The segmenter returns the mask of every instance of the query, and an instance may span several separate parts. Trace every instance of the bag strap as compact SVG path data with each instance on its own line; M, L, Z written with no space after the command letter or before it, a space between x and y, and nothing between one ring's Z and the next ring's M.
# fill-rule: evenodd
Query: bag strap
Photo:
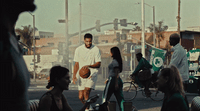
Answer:
M53 96L49 90L48 92L44 93L39 100L39 104L38 111L40 111L40 102L43 97L47 94L49 93L51 96L52 97Z

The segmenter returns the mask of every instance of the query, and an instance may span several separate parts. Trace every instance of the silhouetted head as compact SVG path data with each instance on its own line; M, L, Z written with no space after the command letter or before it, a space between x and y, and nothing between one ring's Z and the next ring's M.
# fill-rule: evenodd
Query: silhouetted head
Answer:
M85 46L86 48L90 48L92 45L92 41L93 37L92 34L88 33L87 32L84 36L84 40Z
M122 72L122 60L120 51L118 47L112 47L110 50L111 57L114 59L116 59L119 65L120 72Z
M171 34L170 37L170 41L169 41L171 46L174 46L180 42L180 38L179 34L175 33L173 34Z
M183 86L182 79L177 68L173 65L172 64L169 68L165 68L160 71L162 72L158 74L158 78L157 82L158 86L158 89L164 92L165 94L165 92L169 92L171 94L178 92L182 94L183 95L184 95Z
M137 52L136 57L138 61L139 62L143 55L141 54L143 53L138 53Z
M21 12L30 11L32 12L33 11L37 8L36 7L34 3L34 0L1 0L0 3L1 4L0 9L0 23L6 27L10 32L14 30L14 27L18 18L18 17Z
M18 14L25 11L31 11L31 12L35 10L36 8L35 3L34 5L34 0L1 0L1 6L0 8L2 12L11 13L9 14L14 14L18 13Z
M71 82L70 80L69 71L67 68L59 66L55 66L51 68L50 73L50 80L47 86L45 87L48 88L48 89L53 86L55 87L59 87L64 90L68 90L68 87Z

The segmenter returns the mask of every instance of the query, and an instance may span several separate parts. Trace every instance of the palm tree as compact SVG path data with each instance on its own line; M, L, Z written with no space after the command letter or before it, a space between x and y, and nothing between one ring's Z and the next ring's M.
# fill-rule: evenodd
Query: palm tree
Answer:
M141 26L135 26L137 27L133 28L133 31L141 31L143 30L139 27Z
M163 22L164 21L158 21L158 25L155 25L155 29L156 37L158 39L156 39L158 43L158 47L160 48L160 41L163 40L164 40L165 36L164 38L164 33L168 28L168 27L166 24L164 27ZM149 28L148 26L147 28L151 31L149 32L153 32L153 28L153 24L150 24ZM152 34L150 37L154 38L153 37L153 33Z
M16 29L15 30L16 33L20 35L20 38L21 42L30 47L32 47L33 43L33 27L32 29L31 25L27 25L29 26L23 26L22 25L23 29L18 28ZM37 29L38 28L35 28L35 32ZM30 48L29 51L30 52L31 52Z

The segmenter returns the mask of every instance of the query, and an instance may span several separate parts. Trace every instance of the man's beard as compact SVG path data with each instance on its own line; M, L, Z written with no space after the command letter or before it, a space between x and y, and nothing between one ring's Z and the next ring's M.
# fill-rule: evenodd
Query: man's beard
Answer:
M86 48L90 48L92 45L92 44L88 47L87 47L86 43L85 46Z

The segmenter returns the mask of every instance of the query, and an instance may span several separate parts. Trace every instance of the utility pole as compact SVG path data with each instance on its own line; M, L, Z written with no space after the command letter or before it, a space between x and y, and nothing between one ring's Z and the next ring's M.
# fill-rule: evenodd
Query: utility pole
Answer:
M142 52L144 59L145 57L145 21L144 8L145 10L144 4L144 0L141 0L141 6L142 4L141 8L142 7L141 11L142 9L142 15L141 13L142 17L142 42L141 40Z
M155 30L155 6L152 6L146 3L143 3L146 5L152 8L153 8L153 39L154 47L156 47L155 41L156 37ZM140 4L140 2L139 2L135 4ZM143 9L143 8L142 7L142 9Z
M36 66L35 53L35 15L33 15L33 14L29 12L29 14L33 16L33 43L34 49L33 50L34 56L33 60L34 64L33 69L34 70L33 75L34 80L36 83L36 72L35 74L36 70Z
M79 34L79 45L81 45L81 0L80 1L80 21Z
M66 10L65 17L66 31L66 47L65 51L66 55L65 54L66 58L65 60L67 60L66 64L67 62L67 66L65 67L69 67L69 43L68 30L68 0L65 0L66 4L65 2L65 12Z
M35 74L36 70L36 66L35 62L36 64L35 55L35 15L31 15L33 16L33 33L34 31L33 35L33 39L34 51L34 79L36 83L36 72Z
M154 47L156 47L155 38L156 40L155 27L155 6L153 6L153 39Z
M180 5L181 1L179 0L178 1L178 14L177 18L178 26L178 32L180 35Z

